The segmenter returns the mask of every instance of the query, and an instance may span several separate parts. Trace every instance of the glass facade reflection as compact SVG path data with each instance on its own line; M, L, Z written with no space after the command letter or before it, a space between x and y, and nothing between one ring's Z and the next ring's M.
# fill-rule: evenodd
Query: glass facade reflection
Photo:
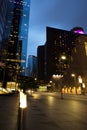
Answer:
M0 46L1 50L0 59L2 62L5 62L5 67L6 65L5 72L5 80L14 80L15 75L21 71L21 73L23 69L23 73L21 74L25 75L26 60L27 56L27 52L28 38L29 22L30 0L0 0L0 33Z
M4 38L4 32L6 20L7 6L8 0L0 0L0 47L1 49L2 41Z
M27 52L28 38L29 24L29 15L30 11L29 13L30 7L30 0L25 0L21 1L23 8L22 6L21 18L20 22L19 35L19 40L22 41L22 49L21 58L24 60L26 60L27 56ZM22 62L22 66L25 66L25 64L26 63Z
M7 18L6 31L6 39L7 39L11 40L10 41L10 43L16 41L15 45L20 42L21 42L22 46L21 55L21 59L25 60L25 62L21 62L22 66L24 66L25 68L26 64L27 50L28 38L29 18L30 2L30 0L9 0L8 6L11 8L8 8L7 14ZM9 39L9 35L10 35L10 39Z
M7 13L7 20L6 27L5 38L9 40L7 40L8 42L8 46L7 48L8 52L7 61L12 61L10 62L14 61L15 62L15 66L16 66L20 65L23 70L25 70L26 65L27 51L28 39L29 17L30 4L30 0L9 0L8 5L11 8L8 8ZM14 59L16 60L11 60ZM9 66L9 63L8 64ZM23 72L24 74L24 71Z

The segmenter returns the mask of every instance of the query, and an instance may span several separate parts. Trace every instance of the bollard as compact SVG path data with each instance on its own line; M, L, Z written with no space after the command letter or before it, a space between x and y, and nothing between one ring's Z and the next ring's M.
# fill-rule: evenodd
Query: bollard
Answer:
M26 114L27 102L27 98L26 94L24 94L21 90L20 93L20 100L18 114L18 130L26 130Z

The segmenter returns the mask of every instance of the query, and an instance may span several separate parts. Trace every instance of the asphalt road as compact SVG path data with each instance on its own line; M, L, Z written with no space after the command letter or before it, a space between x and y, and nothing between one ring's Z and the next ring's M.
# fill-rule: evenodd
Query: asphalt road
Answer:
M28 105L26 115L26 130L87 130L87 96L72 96L66 95L65 94L64 99L59 98L62 97L56 93L57 94L51 93L35 93L31 96L28 96Z
M62 100L60 94L56 93L35 93L31 96L28 96L27 101L28 105L27 109L24 109L22 127L24 129L18 129L18 120L19 96L16 95L12 96L0 96L0 130L87 130L87 96L79 95L81 96L73 95L64 95Z

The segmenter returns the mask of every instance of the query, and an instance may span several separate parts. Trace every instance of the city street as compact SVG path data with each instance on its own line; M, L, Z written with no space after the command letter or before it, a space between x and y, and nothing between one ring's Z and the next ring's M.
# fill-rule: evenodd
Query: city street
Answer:
M77 95L70 96L68 95L64 96L64 99L59 98L62 97L56 93L57 94L51 93L36 93L31 96L33 97L29 96L28 99L28 103L27 120L27 130L86 130L87 128L87 97L85 96L75 96Z
M18 112L19 100L19 96L18 95L6 96L1 96L0 94L0 130L17 130L18 124Z
M31 95L33 96L28 96L28 106L26 110L24 108L24 117L22 126L24 124L23 130L87 130L87 96L83 95L66 95L62 96L65 98L61 99L61 95L57 93L46 93L36 92ZM19 97L18 95L15 95L11 96L0 96L0 130L21 130L19 129L18 128L18 113L19 101Z

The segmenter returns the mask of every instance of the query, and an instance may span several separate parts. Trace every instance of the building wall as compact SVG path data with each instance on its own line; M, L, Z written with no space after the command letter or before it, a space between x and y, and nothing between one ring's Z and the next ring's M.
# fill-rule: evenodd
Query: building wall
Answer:
M37 50L37 76L39 80L44 80L45 78L45 58L44 60L45 56L45 46L43 45L44 46L39 46Z
M46 66L45 64L46 70L46 78L48 78L48 80L51 79L52 75L55 74L59 74L64 75L68 68L69 68L69 64L71 59L71 51L74 45L74 42L75 36L73 35L74 34L68 31L58 29L47 27L47 40L45 46L46 56L45 60L46 58ZM62 60L61 58L63 54L64 55L66 56L66 60Z
M84 82L87 87L87 35L80 35L76 40L76 44L74 50L73 48L72 57L72 63L71 61L69 72L67 77L69 77L74 78L70 76L72 75L70 74L75 74L75 78L77 78L75 80L77 86L80 85L78 79L78 78L80 75L83 81L83 84ZM75 84L75 83L73 84L74 86Z
M6 34L6 39L10 40L9 41L9 44L12 44L11 48L13 47L12 53L13 51L15 54L19 52L17 52L18 50L18 45L20 42L20 40L22 45L21 52L21 62L20 60L22 68L25 69L26 65L27 52L28 38L29 26L29 22L30 6L30 0L9 0L8 5L8 7L10 6L7 11L7 18L6 27L6 31L5 36ZM16 55L15 58L17 58ZM13 45L14 42L14 47ZM7 49L10 50L12 49Z
M81 77L83 82L86 86L85 90L86 88L87 90L87 35L83 34L80 34L74 33L71 31L62 30L48 27L47 28L46 32L47 36L46 44L42 47L44 47L43 59L41 55L42 53L43 52L39 52L38 55L39 59L38 60L38 68L42 67L43 72L42 70L38 71L40 77L42 72L44 75L45 80L49 82L51 80L56 81L57 85L59 83L59 79L58 75L63 75L61 82L61 86L73 87L74 86L81 86L81 85L78 80L79 75ZM61 59L62 54L63 55L66 56L66 59ZM53 80L53 77L54 74L57 75L56 79L55 79ZM41 64L43 61L43 66L41 66ZM72 74L74 74L74 77L72 77ZM45 59L44 61L42 60Z
M27 72L29 77L31 77L36 78L37 76L37 57L32 55L29 55L28 57L28 61Z
M7 10L8 0L0 0L0 47L1 49L3 38L4 40L4 34L6 21L6 16Z
M27 48L29 36L29 23L30 9L30 0L22 0L22 4L23 8L22 10L20 23L19 34L19 40L23 41L22 42L22 48L21 59L25 60L25 63L23 62L20 64L24 67L26 67L27 63L26 64L27 58L26 60L27 56Z
M3 49L3 45L5 41L5 26L6 22L7 18L6 20L7 13L7 9L9 0L0 0L0 63L5 64L3 63L4 61L4 57L3 56L5 52L5 49ZM2 82L3 78L3 72L4 66L0 65L0 79Z
M2 14L5 16L6 22L5 20L4 35L4 40L2 44L2 50L4 55L1 56L2 60L3 58L6 66L5 73L5 80L12 80L15 78L10 78L16 76L14 75L21 72L22 75L25 75L26 62L27 54L28 35L29 22L30 0L4 0L7 5L5 5L6 7L6 14ZM5 7L3 5L3 11Z

